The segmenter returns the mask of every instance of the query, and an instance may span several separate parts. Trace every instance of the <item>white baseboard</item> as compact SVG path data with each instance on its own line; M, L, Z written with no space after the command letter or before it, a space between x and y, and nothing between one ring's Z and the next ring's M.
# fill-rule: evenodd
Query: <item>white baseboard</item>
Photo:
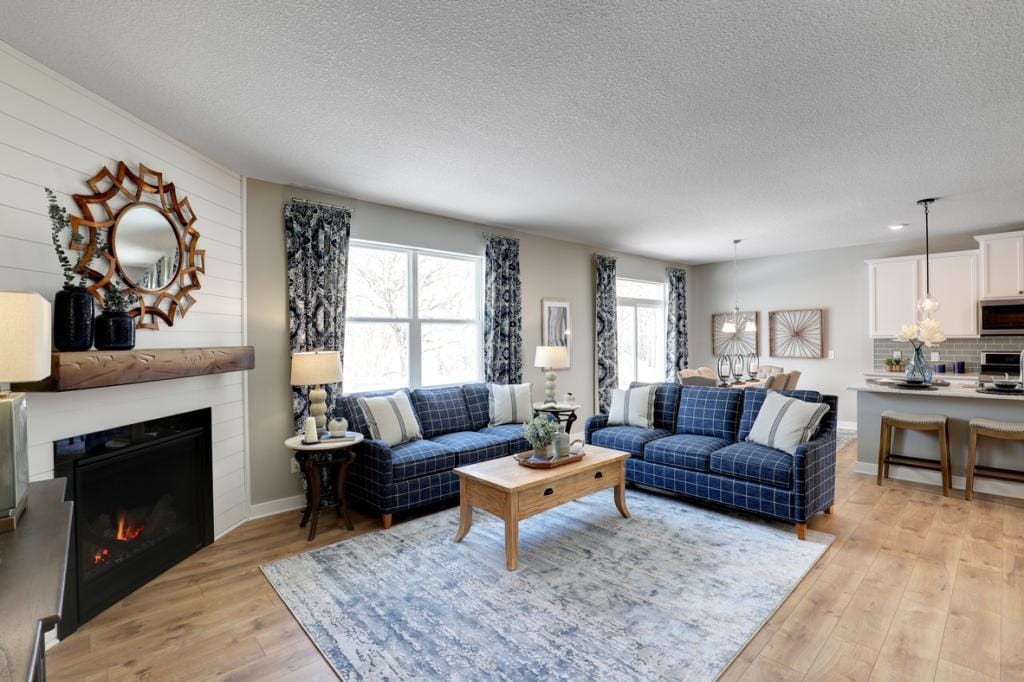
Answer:
M979 492L1008 497L1024 499L1024 484L989 479L975 478L974 492ZM942 485L940 472L890 465L890 477L899 480L933 485L938 487ZM877 464L857 461L854 467L855 472L869 475L873 477L877 476ZM952 476L952 489L961 491L965 490L967 479L963 476Z
M857 421L837 421L837 426L839 429L850 430L857 430Z
M260 518L280 513L304 508L306 504L306 497L302 494L272 500L265 502L250 505L250 509L249 520Z

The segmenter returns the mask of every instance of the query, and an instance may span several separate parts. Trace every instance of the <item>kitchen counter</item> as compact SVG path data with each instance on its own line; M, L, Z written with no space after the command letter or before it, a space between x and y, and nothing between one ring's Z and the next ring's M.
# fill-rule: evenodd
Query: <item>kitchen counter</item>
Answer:
M950 439L950 454L954 488L950 496L962 496L967 460L968 423L972 418L979 417L1024 423L1024 395L1005 395L978 393L976 385L957 383L934 390L902 389L865 382L850 385L848 389L856 396L858 436L856 471L873 475L877 472L877 465L880 434L881 412L892 410L922 414L941 414L947 416ZM1020 443L984 438L979 443L979 464L1024 471L1024 455ZM897 429L895 433L892 453L907 456L938 459L938 446L935 434ZM1008 482L980 479L975 483L978 491L1024 498L1024 486ZM894 477L940 485L939 473L893 466L890 472Z
M892 372L887 370L880 369L876 370L862 370L861 373L865 378L872 379L884 379L901 380L906 372ZM944 373L934 373L934 379L940 379L951 382L976 382L979 378L979 374L958 374L950 372Z
M848 390L860 392L882 393L905 396L912 396L925 399L931 399L954 398L1011 401L1024 402L1024 393L1015 395L1005 395L990 393L979 393L975 384L952 384L947 387L937 387L933 390L906 389L865 382L849 386ZM1024 421L1024 411L1020 416L1020 421Z

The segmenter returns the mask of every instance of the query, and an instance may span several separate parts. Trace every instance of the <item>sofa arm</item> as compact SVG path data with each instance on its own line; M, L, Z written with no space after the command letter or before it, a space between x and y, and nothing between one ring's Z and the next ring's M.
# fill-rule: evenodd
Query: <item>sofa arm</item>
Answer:
M358 445L358 455L353 466L358 469L362 476L380 486L388 486L393 484L393 454L390 446L383 440L366 439Z
M595 414L588 418L585 423L585 442L589 445L592 441L592 435L594 432L607 426L608 418L608 414Z
M804 500L798 513L804 521L812 514L826 509L834 504L835 493L836 445L836 430L828 430L816 439L800 445L794 455L794 492Z

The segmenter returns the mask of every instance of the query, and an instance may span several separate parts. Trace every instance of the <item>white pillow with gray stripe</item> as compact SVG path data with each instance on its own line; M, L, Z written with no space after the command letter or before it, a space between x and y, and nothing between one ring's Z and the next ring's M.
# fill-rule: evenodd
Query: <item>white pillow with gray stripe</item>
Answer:
M490 383L488 387L489 395L489 422L490 426L505 424L521 424L529 421L533 418L531 389L531 384L496 384Z
M384 441L391 447L408 441L422 439L422 433L408 394L402 390L389 396L373 397L357 397L358 402L366 419L371 438Z
M609 410L608 425L629 425L644 428L653 428L654 418L655 398L657 386L650 385L628 389L630 390L613 389L611 393L611 404Z
M769 390L746 441L771 447L793 455L801 444L811 440L815 434L822 419L831 407L826 403L812 403L794 398L790 398Z

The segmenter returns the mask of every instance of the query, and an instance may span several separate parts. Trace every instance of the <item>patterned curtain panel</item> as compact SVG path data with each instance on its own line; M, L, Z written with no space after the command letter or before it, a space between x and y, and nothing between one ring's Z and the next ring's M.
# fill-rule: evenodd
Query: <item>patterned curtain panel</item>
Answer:
M616 258L594 254L595 270L595 351L596 399L598 412L607 413L610 405L611 391L617 387L617 343L616 310L617 306L616 283Z
M519 255L519 239L488 235L486 239L485 260L485 283L484 358L486 381L496 383L521 383L523 371L522 352L522 315Z
M667 268L668 280L668 293L666 323L667 337L666 356L668 381L674 381L679 370L687 368L688 364L688 341L686 299L686 274L685 270L674 268Z
M347 268L351 215L349 209L294 200L285 205L284 215L288 272L288 289L291 351L334 350L343 351ZM293 409L297 430L301 428L308 401L308 387L293 387ZM325 386L329 413L333 408L336 394L340 394L341 388L340 384Z

